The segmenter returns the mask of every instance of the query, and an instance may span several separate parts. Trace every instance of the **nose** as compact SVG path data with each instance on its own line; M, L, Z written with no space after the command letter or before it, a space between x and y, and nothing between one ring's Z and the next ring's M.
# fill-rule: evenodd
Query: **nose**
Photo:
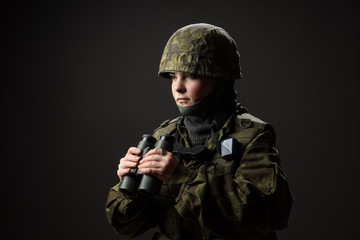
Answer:
M187 92L186 91L186 90L183 79L181 77L177 77L174 79L173 80L172 85L173 83L173 88L176 92L181 93Z

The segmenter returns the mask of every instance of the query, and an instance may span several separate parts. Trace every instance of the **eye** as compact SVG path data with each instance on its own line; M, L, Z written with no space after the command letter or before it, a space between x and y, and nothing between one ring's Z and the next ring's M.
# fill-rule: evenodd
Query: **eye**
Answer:
M195 75L190 73L191 74L187 74L186 77L187 78L193 79L197 77Z
M176 79L176 75L170 74L170 78L171 80L175 80Z

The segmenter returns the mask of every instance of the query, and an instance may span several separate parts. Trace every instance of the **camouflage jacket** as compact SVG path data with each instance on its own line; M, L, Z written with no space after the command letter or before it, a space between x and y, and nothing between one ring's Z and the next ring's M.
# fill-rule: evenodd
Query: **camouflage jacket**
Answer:
M292 203L292 198L286 176L281 167L279 152L274 131L270 125L247 113L234 113L228 118L220 129L212 136L218 141L209 141L206 146L212 153L206 164L202 161L180 159L180 163L172 176L168 185L163 185L160 196L154 198L134 197L127 196L119 191L119 184L110 189L106 205L106 213L109 221L118 233L131 237L137 236L154 227L159 226L161 233L156 233L153 239L242 239L247 240L264 239L276 239L275 230L280 230L286 227L289 214ZM154 132L154 137L158 139L162 133L177 132L178 137L177 141L189 146L186 128L178 123L178 118L164 123ZM226 137L232 137L238 141L240 150L238 154L231 158L223 159L216 149L216 142L220 141Z

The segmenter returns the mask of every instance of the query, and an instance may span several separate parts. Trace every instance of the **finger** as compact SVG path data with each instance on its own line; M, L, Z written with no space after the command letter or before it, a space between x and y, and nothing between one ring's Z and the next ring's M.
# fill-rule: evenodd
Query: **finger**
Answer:
M123 177L123 176L127 175L130 171L130 169L118 169L117 172L117 174L120 179L121 181Z
M140 157L136 155L128 154L123 158L119 160L121 161L119 162L123 161L127 161L138 162L140 159Z
M154 175L154 173L159 172L159 171L156 165L152 163L147 163L147 164L141 167L141 169L139 166L139 171L144 174L147 174Z
M144 162L137 167L140 169L145 169L154 168L158 168L162 165L157 161L146 161L148 162Z
M140 165L147 162L153 162L151 161L160 162L164 160L162 160L163 156L157 154L155 155L156 154L152 155L146 156L139 162Z
M155 149L151 149L149 152L148 151L144 157L154 155L161 155L162 153L162 149L158 148L153 148Z
M137 166L138 164L137 162L129 161L125 161L121 162L118 166L118 168L125 169L129 168L133 168Z
M142 173L154 175L152 174L158 174L158 173L163 171L164 169L164 164L160 161L148 161L143 163L138 166L139 169Z
M141 152L138 148L134 147L131 147L129 148L127 153L130 154L134 154L132 155L136 154L135 155L142 153Z
M154 176L162 180L163 181L164 172L162 168L152 167L151 168L147 168L141 169L141 171L142 173Z

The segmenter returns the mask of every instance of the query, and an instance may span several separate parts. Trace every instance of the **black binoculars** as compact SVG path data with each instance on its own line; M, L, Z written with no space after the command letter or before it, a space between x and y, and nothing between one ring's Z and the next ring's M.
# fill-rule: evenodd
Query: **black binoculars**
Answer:
M137 167L131 169L130 173L124 176L120 184L119 190L124 193L131 196L136 196L138 193L149 196L155 196L159 194L163 182L159 179L154 176L141 173ZM155 142L156 144L155 148L159 148L167 151L172 152L173 148L174 141L174 137L168 134L162 134L158 142L156 143L156 140L153 136L148 134L144 134L141 141L139 142L137 148L142 152L138 155L140 158L139 162L146 154L150 150L154 148Z

